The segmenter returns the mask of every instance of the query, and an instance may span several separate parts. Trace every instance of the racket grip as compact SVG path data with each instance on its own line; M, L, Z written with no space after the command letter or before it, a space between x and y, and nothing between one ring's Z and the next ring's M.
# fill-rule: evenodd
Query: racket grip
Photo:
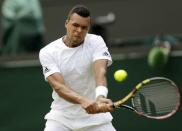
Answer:
M114 108L118 108L120 107L115 104L117 103L113 103L112 107Z

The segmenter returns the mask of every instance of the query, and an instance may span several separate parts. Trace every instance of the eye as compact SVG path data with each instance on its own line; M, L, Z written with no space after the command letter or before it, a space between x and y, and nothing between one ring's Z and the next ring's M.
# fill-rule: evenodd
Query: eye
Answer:
M84 30L87 30L88 28L88 26L82 26L83 31Z
M72 25L75 27L79 27L79 24L73 23Z

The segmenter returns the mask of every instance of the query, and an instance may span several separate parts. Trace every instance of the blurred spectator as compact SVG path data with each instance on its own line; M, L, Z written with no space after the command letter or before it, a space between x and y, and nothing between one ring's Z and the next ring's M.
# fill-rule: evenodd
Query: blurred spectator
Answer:
M171 52L171 46L177 44L178 42L175 38L169 35L162 35L160 36L156 36L153 41L153 46L150 50L148 56L148 63L150 67L157 69L161 69L165 67L168 62L169 56Z
M108 43L108 36L109 38L108 34L108 30L107 29L108 25L110 25L114 23L116 18L115 14L113 12L109 12L106 16L99 16L95 18L91 27L90 32L91 33L102 36L104 40L106 43L107 45Z
M168 41L172 47L172 45L176 45L180 43L178 38L175 37L171 35L165 34L158 34L160 35L150 36L146 38L145 37L144 43L147 45L154 46L159 44L160 43L164 43L162 42Z
M39 50L43 45L43 41L44 27L42 13L39 1L37 0L5 0L2 5L2 21L3 37L2 54L18 54L28 52L34 52L39 51Z

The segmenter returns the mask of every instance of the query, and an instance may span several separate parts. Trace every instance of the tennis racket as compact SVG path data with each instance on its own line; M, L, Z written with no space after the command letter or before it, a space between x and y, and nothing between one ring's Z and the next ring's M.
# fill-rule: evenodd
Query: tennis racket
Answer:
M116 108L122 108L122 107L130 110L140 115L153 119L165 119L170 117L175 114L178 110L180 105L180 94L178 89L175 83L171 80L167 78L161 77L154 77L145 80L136 85L136 87L126 96L122 99L115 102L114 101L113 107ZM125 104L129 102L131 104Z

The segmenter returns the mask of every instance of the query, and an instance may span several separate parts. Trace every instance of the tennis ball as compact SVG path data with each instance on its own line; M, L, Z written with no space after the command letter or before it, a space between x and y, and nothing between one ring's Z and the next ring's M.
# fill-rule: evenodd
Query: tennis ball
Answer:
M124 70L118 70L116 71L115 71L114 75L114 79L119 82L120 82L124 81L127 77L128 75L126 71Z

